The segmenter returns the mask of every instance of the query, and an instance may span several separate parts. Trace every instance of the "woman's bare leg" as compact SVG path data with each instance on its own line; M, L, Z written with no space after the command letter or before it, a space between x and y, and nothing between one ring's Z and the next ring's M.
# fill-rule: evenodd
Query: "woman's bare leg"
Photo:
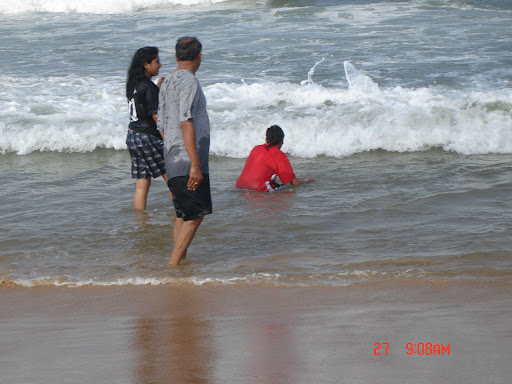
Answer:
M136 186L134 196L134 210L146 210L147 198L151 183L151 177L144 179L136 179Z

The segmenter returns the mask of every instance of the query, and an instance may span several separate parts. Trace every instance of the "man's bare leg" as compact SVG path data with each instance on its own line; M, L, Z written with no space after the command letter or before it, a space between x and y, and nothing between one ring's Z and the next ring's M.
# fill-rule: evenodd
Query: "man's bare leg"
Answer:
M175 240L177 237L177 235L184 221L183 219L177 218L175 224L173 232L173 241L175 244ZM186 258L186 255L187 251L185 251L185 252L181 259L182 260ZM169 262L170 264L170 261Z
M202 217L194 220L185 221L181 218L177 218L175 226L173 233L174 240L174 244L172 252L170 257L169 264L177 266L184 257L191 242L197 230L203 219Z

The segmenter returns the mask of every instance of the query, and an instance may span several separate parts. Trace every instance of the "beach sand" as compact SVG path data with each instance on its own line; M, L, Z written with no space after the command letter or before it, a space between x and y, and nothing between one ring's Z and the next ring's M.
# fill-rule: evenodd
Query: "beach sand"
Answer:
M140 286L71 288L55 287L24 288L0 287L0 382L7 383L281 383L509 383L512 376L511 284L453 283L447 284L412 281L397 281L340 287L317 287L211 286ZM406 344L424 343L424 355L408 355ZM435 352L428 354L429 343L444 345ZM375 343L381 343L381 348L376 350Z

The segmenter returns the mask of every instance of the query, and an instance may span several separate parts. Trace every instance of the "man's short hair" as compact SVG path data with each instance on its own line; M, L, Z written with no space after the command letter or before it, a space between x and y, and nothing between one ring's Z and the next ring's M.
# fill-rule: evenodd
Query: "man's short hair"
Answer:
M192 61L196 59L202 50L202 45L196 37L183 36L185 37L180 37L177 41L175 49L177 58L180 61Z
M266 134L267 149L272 146L278 145L284 138L284 133L282 129L282 128L277 125L273 125L267 129Z

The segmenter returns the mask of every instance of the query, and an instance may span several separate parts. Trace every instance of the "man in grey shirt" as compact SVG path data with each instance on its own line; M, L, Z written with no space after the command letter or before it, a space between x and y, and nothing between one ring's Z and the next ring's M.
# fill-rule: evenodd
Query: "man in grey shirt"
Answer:
M164 132L164 154L169 188L173 195L173 200L177 218L173 234L174 245L169 262L172 265L179 265L180 261L186 257L187 250L195 234L205 215L212 213L212 205L210 189L208 160L210 141L210 125L206 107L206 100L204 94L195 74L201 64L202 54L202 46L198 39L193 37L181 37L176 43L176 58L178 65L176 69L167 76L161 86L159 96L158 121L158 129Z

